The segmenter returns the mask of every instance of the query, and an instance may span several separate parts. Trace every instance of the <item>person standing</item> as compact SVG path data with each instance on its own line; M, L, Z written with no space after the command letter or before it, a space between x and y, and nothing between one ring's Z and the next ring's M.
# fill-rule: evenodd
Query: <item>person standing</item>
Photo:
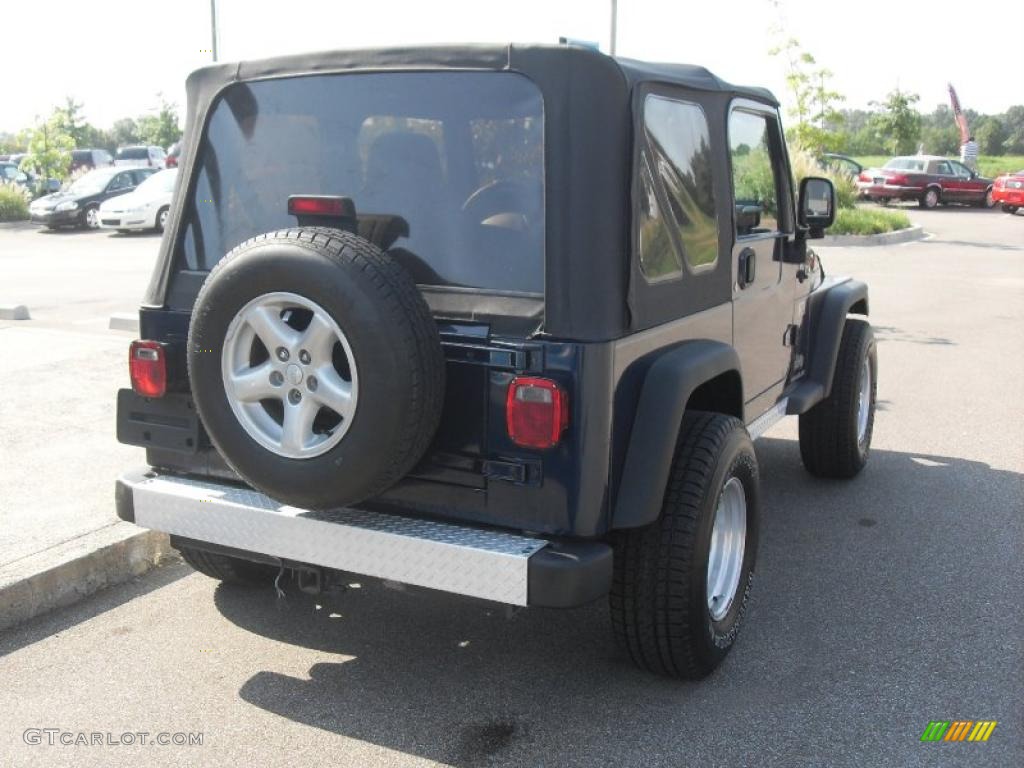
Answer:
M977 144L972 134L968 139L961 147L961 161L973 171L977 172L978 168L977 163L979 151Z

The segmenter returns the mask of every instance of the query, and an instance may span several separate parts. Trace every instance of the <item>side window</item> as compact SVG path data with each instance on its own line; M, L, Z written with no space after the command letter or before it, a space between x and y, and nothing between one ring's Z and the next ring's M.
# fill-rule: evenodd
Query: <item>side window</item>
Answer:
M648 280L655 281L681 276L684 263L692 273L714 268L718 253L718 231L713 187L712 162L709 132L704 112L698 105L649 94L644 101L644 144L641 151L638 248L641 269Z
M108 188L109 191L114 191L126 188L132 186L131 174L127 173L120 173L113 178Z
M779 231L779 186L776 165L772 160L771 137L768 117L763 114L734 109L729 118L729 142L737 232L740 237Z
M940 175L954 175L949 163L944 161L942 161L937 164L937 173Z
M950 165L954 174L962 178L968 179L972 177L972 173L967 167L960 163L952 161L948 164Z

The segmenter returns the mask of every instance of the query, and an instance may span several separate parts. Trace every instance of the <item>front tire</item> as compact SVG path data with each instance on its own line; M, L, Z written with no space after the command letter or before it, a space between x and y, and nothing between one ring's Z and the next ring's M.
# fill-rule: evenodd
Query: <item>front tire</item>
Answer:
M749 435L740 420L716 413L688 412L684 417L659 520L651 525L617 533L612 592L610 596L611 616L616 639L637 666L662 676L696 679L707 676L723 661L737 638L751 588L757 545L759 513L759 486L757 461Z
M91 206L86 208L83 213L82 224L83 228L89 230L95 230L99 228L100 224L98 210L98 206Z
M877 365L876 346L870 324L865 320L849 318L844 327L830 395L799 417L799 445L804 466L812 475L828 478L851 478L858 474L867 462L873 430L877 390Z
M993 198L993 192L991 188L989 188L982 199L979 203L979 207L986 209L992 209L995 205L995 201Z

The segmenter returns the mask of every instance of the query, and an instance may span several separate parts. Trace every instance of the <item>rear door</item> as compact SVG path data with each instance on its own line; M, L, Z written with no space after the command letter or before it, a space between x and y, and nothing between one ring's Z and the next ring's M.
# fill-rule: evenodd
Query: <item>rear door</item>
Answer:
M935 163L934 171L935 177L942 189L941 198L944 202L957 202L961 200L965 192L949 161L942 160Z
M784 246L793 233L792 196L781 128L776 112L770 107L740 100L732 104L728 125L735 231L732 253L734 345L740 358L748 419L757 416L773 403L782 390L788 373L792 350L787 335L793 314L796 265L783 265Z

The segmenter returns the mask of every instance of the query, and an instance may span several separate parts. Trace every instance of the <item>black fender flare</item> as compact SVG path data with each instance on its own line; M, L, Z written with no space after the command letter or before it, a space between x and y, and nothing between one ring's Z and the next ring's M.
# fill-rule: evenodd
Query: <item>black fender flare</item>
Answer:
M734 347L721 342L709 340L686 341L662 354L649 367L641 388L612 514L611 529L642 527L658 519L663 503L664 495L686 405L691 395L699 386L721 374L733 371L740 375L739 359Z
M803 414L819 402L830 395L844 327L847 315L854 311L868 315L868 286L862 281L844 278L818 288L808 296L807 319L808 336L803 346L808 359L805 368L806 373L803 380L789 395L787 414Z

